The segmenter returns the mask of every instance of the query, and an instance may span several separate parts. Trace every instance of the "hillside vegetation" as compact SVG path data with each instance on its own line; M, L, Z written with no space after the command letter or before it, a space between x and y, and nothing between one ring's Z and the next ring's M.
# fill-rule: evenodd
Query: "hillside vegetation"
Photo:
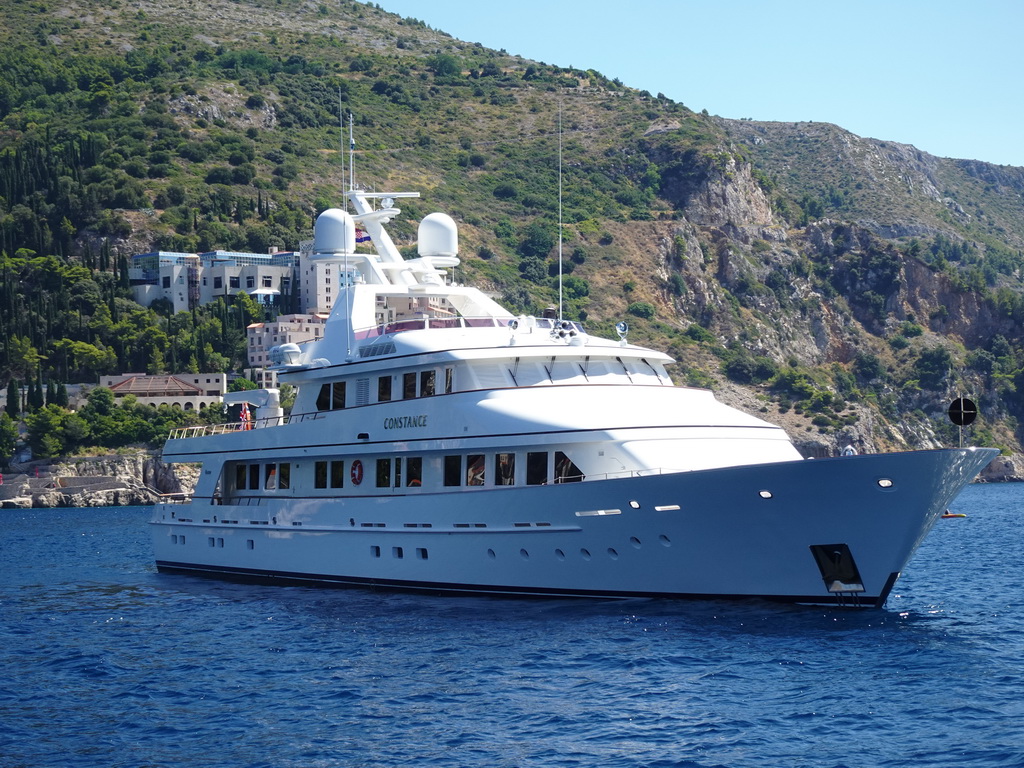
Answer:
M323 208L338 205L347 182L347 138L338 127L341 114L354 116L357 183L381 190L420 191L393 232L400 245L410 245L419 217L443 209L459 221L463 262L456 278L497 291L514 309L533 313L557 301L559 125L561 129L565 313L604 335L624 316L632 326L630 340L666 349L677 358L676 381L716 388L722 396L784 424L808 452L823 453L851 440L868 449L951 444L959 439L943 415L951 396L970 393L983 408L970 440L1018 451L1024 392L1022 269L1024 170L932 157L909 146L861 138L828 124L726 121L633 88L599 72L550 66L454 39L422 22L353 1L241 0L79 3L11 0L0 13L0 377L11 381L88 382L107 372L237 369L243 365L245 325L266 315L248 297L177 315L131 302L126 269L130 254L156 249L175 251L295 249ZM297 309L287 296L270 313Z

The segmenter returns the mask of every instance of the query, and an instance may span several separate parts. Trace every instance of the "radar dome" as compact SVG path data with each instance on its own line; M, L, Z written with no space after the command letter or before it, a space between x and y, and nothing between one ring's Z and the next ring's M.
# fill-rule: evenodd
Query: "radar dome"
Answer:
M458 252L458 242L457 225L451 217L444 213L436 212L428 215L420 222L418 230L418 252L421 257L456 256Z
M324 254L355 253L355 225L352 215L342 209L332 208L324 211L317 218L314 229L314 241L313 248L314 254Z

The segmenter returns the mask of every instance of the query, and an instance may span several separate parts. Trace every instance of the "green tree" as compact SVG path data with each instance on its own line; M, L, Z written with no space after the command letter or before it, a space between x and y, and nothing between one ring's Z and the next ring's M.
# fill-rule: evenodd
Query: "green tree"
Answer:
M0 462L7 463L14 454L16 448L18 437L18 432L17 425L6 412L0 412Z
M12 419L16 420L19 416L21 412L20 387L16 379L12 378L8 380L7 389L7 398L5 408L5 413Z
M63 437L63 419L66 412L58 406L50 405L42 408L31 414L25 419L27 430L27 441L33 452L34 458L51 458L62 455L65 451L65 445Z

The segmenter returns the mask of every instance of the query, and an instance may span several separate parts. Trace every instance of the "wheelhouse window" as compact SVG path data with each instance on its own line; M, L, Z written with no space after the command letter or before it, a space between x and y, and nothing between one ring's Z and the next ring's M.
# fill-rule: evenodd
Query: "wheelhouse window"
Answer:
M278 489L290 489L290 463L282 463L279 465L278 476Z
M267 464L265 467L265 473L264 490L276 490L278 487L277 468L276 464Z
M412 399L416 397L416 374L412 372L403 374L403 399Z
M245 489L247 484L247 467L243 464L237 464L235 467L235 489Z
M260 487L260 464L249 464L249 490L258 490Z
M314 467L314 487L317 488L322 489L327 487L327 473L328 461L316 461Z

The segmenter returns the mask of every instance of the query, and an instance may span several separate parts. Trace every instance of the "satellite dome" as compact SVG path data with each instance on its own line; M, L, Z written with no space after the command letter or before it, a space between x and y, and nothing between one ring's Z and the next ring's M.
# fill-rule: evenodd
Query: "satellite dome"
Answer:
M428 215L420 223L418 229L418 252L421 257L454 256L458 255L458 242L457 225L451 217L444 213L436 212Z
M332 208L324 211L317 218L314 228L314 238L313 251L317 254L355 253L355 223L351 214L341 209Z

